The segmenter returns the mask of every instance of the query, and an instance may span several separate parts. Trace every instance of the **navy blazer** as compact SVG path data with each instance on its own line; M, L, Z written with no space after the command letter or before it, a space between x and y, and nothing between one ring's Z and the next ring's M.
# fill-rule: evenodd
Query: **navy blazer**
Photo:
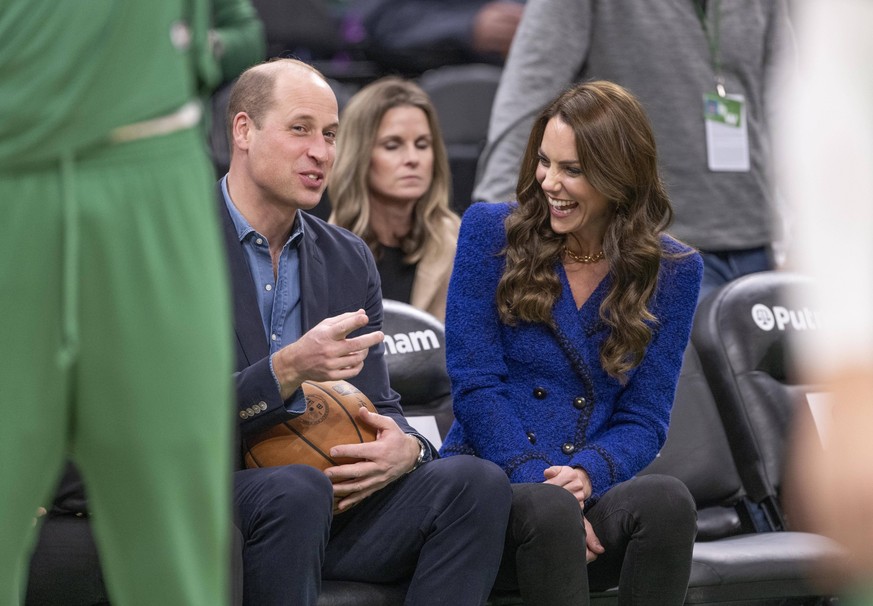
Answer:
M349 335L353 336L381 330L383 313L380 278L371 251L361 239L344 229L331 225L305 212L297 211L303 226L303 238L299 245L302 327L303 334L328 317L364 309L369 319L368 325ZM233 300L236 360L235 379L239 428L242 439L295 416L287 412L269 365L269 347L255 293L255 283L245 259L240 241L219 186L218 197L227 250ZM418 435L405 420L400 404L400 397L390 386L384 354L384 344L380 343L370 348L359 376L348 380L366 395L380 413L393 418L404 432ZM431 446L432 455L437 451Z

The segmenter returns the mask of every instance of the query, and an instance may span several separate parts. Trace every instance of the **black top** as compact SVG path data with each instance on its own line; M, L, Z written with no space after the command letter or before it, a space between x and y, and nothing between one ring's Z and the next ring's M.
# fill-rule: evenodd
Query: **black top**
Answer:
M406 264L403 260L404 255L400 248L382 246L377 263L377 268L381 278L383 299L390 299L406 303L410 302L415 272L417 264Z

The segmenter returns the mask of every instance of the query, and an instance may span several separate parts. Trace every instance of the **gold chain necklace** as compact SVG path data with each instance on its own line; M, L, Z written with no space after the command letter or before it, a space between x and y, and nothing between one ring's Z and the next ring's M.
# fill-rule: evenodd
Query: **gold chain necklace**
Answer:
M564 251L573 261L585 264L590 264L598 262L604 258L604 251L602 250L592 255L584 254L580 255L574 252L565 246Z

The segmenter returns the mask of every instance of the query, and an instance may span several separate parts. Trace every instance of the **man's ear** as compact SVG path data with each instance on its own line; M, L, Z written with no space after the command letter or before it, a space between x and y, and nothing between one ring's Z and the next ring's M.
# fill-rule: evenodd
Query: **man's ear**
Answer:
M249 146L249 140L251 131L254 127L253 121L246 112L238 112L233 118L231 129L232 142L234 147L244 150L247 150Z

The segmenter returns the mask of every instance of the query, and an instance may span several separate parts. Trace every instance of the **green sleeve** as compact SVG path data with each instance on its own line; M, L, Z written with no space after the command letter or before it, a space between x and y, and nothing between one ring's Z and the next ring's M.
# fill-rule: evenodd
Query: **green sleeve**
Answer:
M216 42L216 55L220 65L223 82L230 81L250 66L264 60L266 53L266 42L263 25L250 0L213 0L213 38Z

